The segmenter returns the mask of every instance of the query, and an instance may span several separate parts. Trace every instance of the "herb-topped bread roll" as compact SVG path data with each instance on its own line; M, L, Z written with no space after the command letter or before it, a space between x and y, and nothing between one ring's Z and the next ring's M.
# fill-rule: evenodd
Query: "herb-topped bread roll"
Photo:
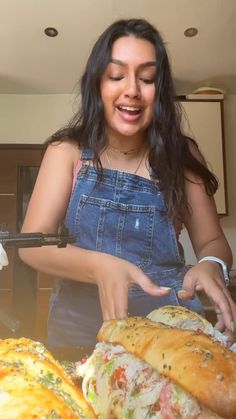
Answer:
M146 316L148 318L159 323L168 324L166 325L173 326L179 328L193 330L201 329L204 333L212 335L214 334L214 329L212 324L202 316L195 312L191 311L185 307L171 305L167 305L154 310Z
M167 305L154 310L146 316L148 318L156 322L165 324L166 325L183 329L193 330L197 330L207 334L213 337L225 345L227 344L227 336L215 329L211 323L201 315L186 308L186 307L170 305ZM233 345L231 349L235 351L235 345Z
M32 418L57 419L61 418L70 419L90 419L96 417L93 411L84 398L81 390L77 388L64 369L53 357L49 351L40 343L29 339L21 338L19 339L10 339L0 340L0 415L1 419L28 419Z

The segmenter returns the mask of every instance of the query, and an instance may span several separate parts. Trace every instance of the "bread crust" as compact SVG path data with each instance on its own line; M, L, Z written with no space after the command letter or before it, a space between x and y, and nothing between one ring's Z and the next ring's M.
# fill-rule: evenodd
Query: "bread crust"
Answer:
M0 400L0 418L6 418L10 417L13 419L52 417L61 417L67 419L91 419L96 417L93 411L84 398L81 390L76 386L60 364L56 361L52 355L41 343L25 338L11 339L0 340L0 391L1 395Z
M167 328L162 325L145 318L137 317L130 317L125 319L108 321L104 323L98 334L98 340L112 343L121 344L129 352L147 362L160 373L168 377L197 399L199 403L221 416L225 418L236 418L236 355L232 352L205 334L192 331L175 328Z

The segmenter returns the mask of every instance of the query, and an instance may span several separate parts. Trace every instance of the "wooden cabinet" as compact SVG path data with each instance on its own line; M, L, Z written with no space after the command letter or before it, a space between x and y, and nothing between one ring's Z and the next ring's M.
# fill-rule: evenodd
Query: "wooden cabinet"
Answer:
M6 248L9 260L9 265L0 272L0 338L19 335L34 337L37 294L37 274L34 270L27 266L19 259L17 249L13 248ZM42 156L42 147L13 145L0 145L0 230L7 231L14 234L19 231L24 213L30 193L33 187L34 179L28 176L30 170L35 173L35 168L39 167ZM15 332L11 330L10 326L14 320L19 320L19 327ZM23 193L23 183L27 182L26 193Z
M223 117L223 101L192 101L181 101L181 104L184 111L182 127L185 133L196 140L207 162L209 167L217 177L219 182L219 188L215 195L215 199L218 213L223 215L227 214L226 174L225 165L224 140Z

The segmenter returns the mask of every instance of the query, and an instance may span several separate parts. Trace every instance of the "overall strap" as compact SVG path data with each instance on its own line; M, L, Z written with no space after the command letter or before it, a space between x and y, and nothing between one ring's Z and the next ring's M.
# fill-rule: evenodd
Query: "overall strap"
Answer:
M94 154L92 150L88 149L83 149L81 155L80 160L78 161L76 166L73 172L73 181L72 188L74 187L77 177L77 176L83 165L84 164L87 162L85 161L89 162L89 160L93 159Z
M81 156L81 160L92 160L94 157L94 152L90 149L86 149L82 150Z

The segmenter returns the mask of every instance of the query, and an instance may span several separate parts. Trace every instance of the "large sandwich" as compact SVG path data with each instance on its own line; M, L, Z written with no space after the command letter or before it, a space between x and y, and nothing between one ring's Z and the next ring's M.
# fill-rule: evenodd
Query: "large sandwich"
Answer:
M22 338L18 339L10 339L0 340L0 419L62 419L91 419L96 417L93 411L84 398L81 390L76 386L60 364L54 358L51 354L41 343L29 339Z
M83 377L82 388L85 397L91 405L99 418L110 419L114 418L129 419L197 419L236 418L236 355L213 337L203 332L198 326L196 330L181 329L173 324L178 321L178 315L172 309L172 326L162 321L158 323L148 318L134 317L104 322L98 334L98 342L91 357L77 368L77 373ZM188 316L188 310L183 314L180 309L179 317ZM162 313L162 320L165 320L166 314Z

